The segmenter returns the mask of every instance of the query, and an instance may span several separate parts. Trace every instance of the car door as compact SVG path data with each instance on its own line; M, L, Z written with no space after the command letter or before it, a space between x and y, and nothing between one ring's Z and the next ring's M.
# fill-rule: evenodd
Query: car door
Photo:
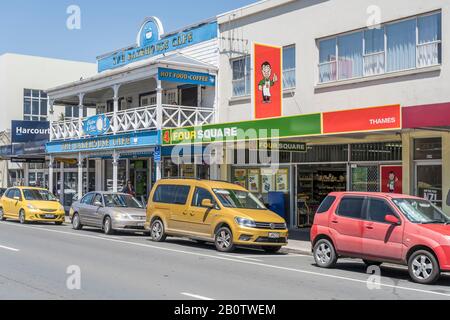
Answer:
M12 200L11 198L10 210L12 217L18 219L19 217L19 212L22 206L23 199L21 191L18 189L14 189L13 198Z
M5 216L6 217L10 217L11 215L11 204L14 193L14 189L10 189L6 191L2 201L3 208Z
M213 224L214 219L217 214L217 208L212 209L207 207L202 207L202 201L206 199L210 200L214 204L217 202L209 190L199 187L197 187L193 193L192 200L190 203L190 206L187 211L187 217L189 221L189 229L196 234L203 237L210 237L212 233L211 229Z
M403 241L404 225L394 225L385 221L385 215L393 215L400 219L401 219L389 202L385 199L377 197L370 197L367 201L367 216L368 220L364 222L363 237L363 254L368 257L381 258L400 261L402 259L403 251Z
M83 225L92 225L90 224L89 213L90 205L92 202L95 193L88 193L88 194L84 196L81 200L79 204L78 211L79 216Z
M104 204L103 197L101 194L97 193L94 197L92 203L91 208L89 208L89 215L93 225L97 226L98 227L102 227L103 223L103 214Z
M357 256L362 254L362 237L364 224L365 214L364 208L365 204L365 197L361 196L345 196L341 198L339 205L336 208L334 213L330 217L330 225L336 248L339 253L344 253Z

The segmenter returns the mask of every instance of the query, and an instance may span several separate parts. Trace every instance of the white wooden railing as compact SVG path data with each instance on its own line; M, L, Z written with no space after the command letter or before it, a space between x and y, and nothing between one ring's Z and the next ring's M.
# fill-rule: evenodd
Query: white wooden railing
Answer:
M113 112L104 115L109 119L110 125L105 135L117 134L131 132L136 132L146 130L155 130L158 128L157 117L157 105L135 108L121 111L117 113L116 118ZM214 109L210 108L205 108L171 105L163 105L162 110L162 128L170 128L190 126L198 126L214 123ZM52 122L51 127L51 141L60 140L69 140L89 137L82 128L80 133L80 124L79 119L71 119L69 120Z

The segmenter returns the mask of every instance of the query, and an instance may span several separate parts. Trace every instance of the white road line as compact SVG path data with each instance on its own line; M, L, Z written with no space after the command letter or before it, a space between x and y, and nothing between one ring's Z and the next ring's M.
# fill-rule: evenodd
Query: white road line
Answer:
M214 299L198 295L189 293L186 293L182 292L181 295L182 295L193 298L201 300L209 301L213 301Z
M0 245L0 249L3 249L15 252L19 252L21 250L13 248Z
M247 261L263 262L263 260L260 260L252 258L242 256L234 255L218 254L217 255L217 256L224 257L230 257L238 259L249 260Z
M361 283L367 285L369 281L328 274L292 268L279 266L257 262L247 261L239 259L223 257L217 255L205 254L169 248L160 247L152 245L145 244L113 239L109 239L96 236L68 232L50 229L37 228L30 226L0 222L0 225L5 224L19 228L26 228L38 230L81 237L101 240L147 248L155 249L157 250L196 256L234 262L273 269L293 272L326 278L343 280L351 282ZM401 290L417 292L441 296L450 297L450 291L446 292L446 293L420 289L408 287L379 283L380 287L392 288Z

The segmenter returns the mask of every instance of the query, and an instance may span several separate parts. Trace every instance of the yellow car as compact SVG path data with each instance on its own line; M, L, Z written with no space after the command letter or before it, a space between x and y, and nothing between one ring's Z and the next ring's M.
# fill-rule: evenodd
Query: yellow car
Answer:
M65 220L65 212L64 207L60 204L58 199L46 189L26 187L16 187L6 190L6 191L0 200L0 220L3 221L7 219L19 220L21 224L25 224L28 222L53 222L57 225L62 225Z
M245 246L260 247L269 252L278 252L283 246L287 245L288 233L286 222L283 218L267 209L256 196L240 186L225 182L198 180L182 179L178 180L163 180L156 183L150 195L147 211L147 217L145 227L150 233L152 240L158 242L164 241L167 236L178 236L185 237L202 242L214 242L218 251L225 252L231 252L237 246Z

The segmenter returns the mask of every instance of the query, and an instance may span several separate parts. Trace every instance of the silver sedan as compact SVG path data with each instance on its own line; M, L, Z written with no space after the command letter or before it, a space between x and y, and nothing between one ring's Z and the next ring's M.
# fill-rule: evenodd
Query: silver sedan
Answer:
M74 230L80 230L85 226L101 228L106 234L110 235L117 231L145 231L144 226L146 219L146 209L137 199L130 195L121 193L97 192L92 192L87 194L80 200L73 203L70 212L70 216Z

